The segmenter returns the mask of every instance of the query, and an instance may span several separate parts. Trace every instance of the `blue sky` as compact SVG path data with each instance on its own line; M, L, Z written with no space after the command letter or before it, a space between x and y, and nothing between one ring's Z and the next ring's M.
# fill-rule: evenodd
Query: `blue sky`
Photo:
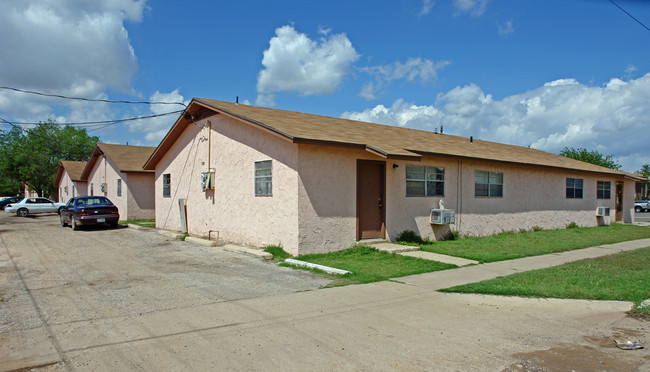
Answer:
M634 171L650 161L650 32L607 0L498 0L298 1L190 1L182 2L143 0L0 0L0 20L7 31L0 34L0 85L56 94L97 98L188 102L193 97L243 102L277 108L431 130L443 125L447 133L537 148L556 153L564 147L583 147L614 155L626 171ZM92 121L158 114L178 109L173 106L123 105L60 100L0 90L0 118L18 122L37 122L51 118L61 122ZM177 117L166 117L119 124L100 129L87 127L105 142L156 146ZM650 1L614 0L645 25L650 25Z

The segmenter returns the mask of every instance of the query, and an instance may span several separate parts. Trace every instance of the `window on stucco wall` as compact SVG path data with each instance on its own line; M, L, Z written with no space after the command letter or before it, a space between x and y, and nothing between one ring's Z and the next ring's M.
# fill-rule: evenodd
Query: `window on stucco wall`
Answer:
M272 196L272 162L270 159L265 161L259 161L255 162L255 196Z
M573 178L566 178L566 198L581 199L583 198L583 179Z
M407 165L406 168L406 196L444 196L444 188L445 172L444 168L439 168L431 166Z
M495 172L481 171L477 170L475 173L475 197L503 197L503 172Z
M609 181L597 181L597 199L611 199L611 182Z
M94 196L94 187L92 182L90 185L90 196Z
M117 191L116 189L117 196L121 196L122 194L122 181L123 180L119 179L117 181Z
M171 175L169 174L163 174L163 197L170 197L171 195Z

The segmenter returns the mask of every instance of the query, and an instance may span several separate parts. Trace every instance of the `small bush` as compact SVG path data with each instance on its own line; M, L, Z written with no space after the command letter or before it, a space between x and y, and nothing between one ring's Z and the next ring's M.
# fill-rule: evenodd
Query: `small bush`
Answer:
M189 233L184 233L180 236L180 240L182 241L185 241L186 237L190 236L189 235Z
M411 230L405 230L398 235L397 240L399 242L411 243L420 244L424 244L424 240L415 232Z
M457 231L453 230L446 234L446 236L441 240L448 241L452 241L460 239L460 233Z
M579 226L574 222L572 222L568 224L566 228L569 229L577 228Z

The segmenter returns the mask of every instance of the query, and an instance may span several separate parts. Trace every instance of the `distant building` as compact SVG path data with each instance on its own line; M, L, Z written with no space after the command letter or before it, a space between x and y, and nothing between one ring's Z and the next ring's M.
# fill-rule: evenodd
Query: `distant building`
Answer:
M154 172L141 169L143 165L153 151L155 147L120 145L100 143L95 148L81 175L81 179L87 182L87 195L100 195L108 197L118 208L122 220L132 219L153 218L155 205L154 192Z
M58 189L58 201L63 202L67 202L71 197L87 195L87 182L81 178L82 173L87 163L84 161L61 161L57 173L54 183Z

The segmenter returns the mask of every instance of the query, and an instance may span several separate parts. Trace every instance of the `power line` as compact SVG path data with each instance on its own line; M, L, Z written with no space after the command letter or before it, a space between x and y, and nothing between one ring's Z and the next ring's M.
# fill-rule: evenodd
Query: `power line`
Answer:
M64 126L67 125L79 125L96 126L106 124L112 125L117 123L147 119L160 117L169 115L178 114L185 110L177 110L175 111L160 114L136 117L121 119L108 120L100 121L76 122L67 122L63 123L55 122L48 123L20 122L16 122L14 121L10 122L1 118L0 119L6 123L12 125L28 125L51 124Z
M14 91L28 94L32 94L49 97L73 100L79 100L93 102L117 103L128 104L147 104L151 105L155 104L168 105L182 105L183 107L187 107L184 103L180 102L171 102L149 101L137 101L115 100L99 99L95 99L80 97L72 97L60 95L43 93L41 92L32 91L15 88L12 87L0 86L0 89L10 90Z
M650 28L644 24L620 6L613 1L614 0L609 0L610 2L626 14L638 23L647 30L650 31Z

